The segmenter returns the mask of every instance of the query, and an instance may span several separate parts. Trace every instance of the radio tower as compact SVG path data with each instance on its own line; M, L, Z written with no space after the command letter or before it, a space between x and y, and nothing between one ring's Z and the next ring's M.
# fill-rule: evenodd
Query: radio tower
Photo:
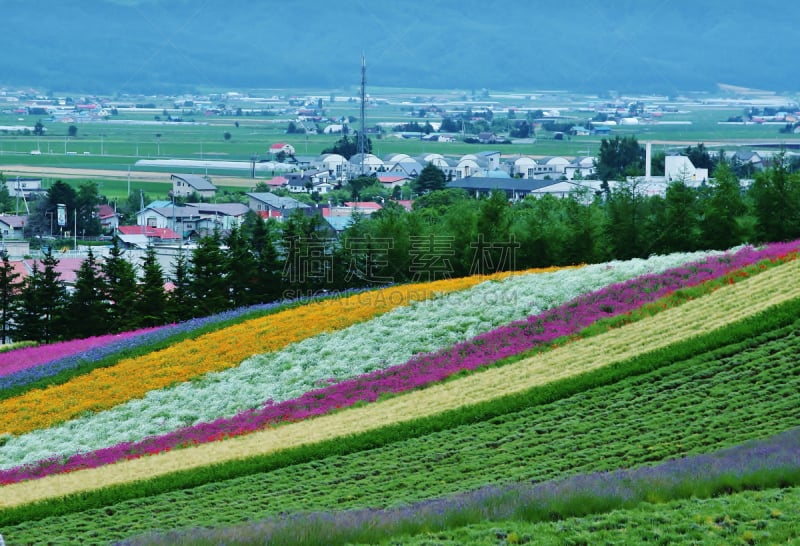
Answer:
M365 128L366 96L365 90L366 84L366 65L364 53L362 51L361 79L360 100L361 98L360 111L360 129L359 129L357 146L360 157L360 175L364 175L364 161L366 150L366 132Z

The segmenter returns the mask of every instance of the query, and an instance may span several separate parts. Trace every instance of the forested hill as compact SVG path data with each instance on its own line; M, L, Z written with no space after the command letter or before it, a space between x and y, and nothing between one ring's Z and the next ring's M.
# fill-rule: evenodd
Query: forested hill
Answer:
M671 92L714 89L717 83L791 92L796 83L787 64L800 51L800 43L792 39L800 5L773 0L755 3L736 0L645 2L629 0L602 3L589 0L508 1L491 4L478 0L449 0L389 2L303 0L296 2L252 2L245 0L101 0L85 2L6 0L0 6L3 28L0 37L0 85L41 87L47 90L107 93L160 92L229 88L316 88L355 89L360 83L360 53L367 55L369 86L457 89L567 89L576 91Z

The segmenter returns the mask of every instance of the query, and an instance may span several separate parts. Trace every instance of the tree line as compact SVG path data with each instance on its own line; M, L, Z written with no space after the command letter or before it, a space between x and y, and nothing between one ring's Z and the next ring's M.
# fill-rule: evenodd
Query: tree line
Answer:
M410 211L391 199L369 216L356 214L348 227L337 234L316 211L305 215L300 209L280 222L251 213L240 226L224 234L216 232L200 239L196 247L177 256L167 276L151 247L138 265L129 261L116 238L103 261L90 252L78 270L74 286L69 291L57 272L58 260L49 250L23 281L5 257L0 268L0 306L3 339L46 342L111 333L205 316L237 307L372 286L555 265L590 263L701 249L726 249L739 244L800 239L800 175L793 172L783 154L779 154L768 168L757 174L750 185L744 188L731 165L723 159L714 165L714 178L696 187L678 179L669 183L663 195L648 195L641 179L633 177L593 194L577 191L564 198L547 196L511 202L501 190L476 200L461 189L441 188L442 176L436 177Z

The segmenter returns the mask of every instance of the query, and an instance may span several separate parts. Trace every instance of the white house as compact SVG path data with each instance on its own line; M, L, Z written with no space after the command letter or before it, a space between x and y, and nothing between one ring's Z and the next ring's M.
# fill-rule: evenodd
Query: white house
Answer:
M688 185L693 186L700 185L708 180L708 169L695 167L687 156L679 155L669 155L665 157L665 177L667 181L676 181L681 180Z
M571 162L566 158L558 156L547 156L538 159L535 169L537 177L548 176L554 177L559 177L565 173L566 168Z
M270 155L277 155L281 153L288 155L295 155L295 149L292 145L285 143L275 143L270 146L269 151Z
M5 182L9 195L13 198L28 198L39 194L43 194L47 191L42 188L42 178L31 178L15 176L16 177L7 177Z
M581 178L585 178L591 176L595 173L595 158L588 156L578 156L574 160L564 167L564 175L569 180L573 180L578 172Z
M325 154L316 161L314 165L319 169L328 171L331 177L337 180L342 180L346 172L348 163L346 159L342 155L336 154Z
M351 177L356 177L362 175L370 175L385 171L385 163L379 158L372 154L362 154L355 154L350 159L348 172ZM362 168L362 161L363 163L363 171Z
M512 176L531 179L535 177L535 171L537 163L533 158L525 156L520 156L509 163L509 172Z

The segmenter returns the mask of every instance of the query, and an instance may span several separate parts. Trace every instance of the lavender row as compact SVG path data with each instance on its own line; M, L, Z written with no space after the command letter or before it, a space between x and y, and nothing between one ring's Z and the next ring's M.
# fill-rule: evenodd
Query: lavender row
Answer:
M146 536L117 543L125 546L204 542L227 543L235 539L236 543L284 543L292 537L307 536L307 529L318 529L321 533L315 538L329 544L364 543L387 539L393 535L437 531L485 521L545 521L631 507L654 498L665 501L691 497L706 498L721 491L774 487L796 484L800 478L800 429L793 429L763 440L750 442L715 452L671 460L654 466L580 475L548 482L485 487L472 491L397 508L305 513L266 519L260 522L218 530L196 529Z
M70 354L39 363L35 363L30 367L9 374L0 378L0 390L12 387L21 386L71 370L87 364L92 364L122 351L131 350L161 342L173 336L190 333L211 325L235 319L248 314L265 312L285 304L287 302L273 302L273 303L244 307L205 317L190 320L153 329L141 330L115 336L104 336L96 339L97 343L92 344L87 348L81 348L79 352ZM44 348L52 348L50 355L60 354L62 344L55 344ZM67 345L68 352L72 347ZM13 357L15 352L8 353Z

